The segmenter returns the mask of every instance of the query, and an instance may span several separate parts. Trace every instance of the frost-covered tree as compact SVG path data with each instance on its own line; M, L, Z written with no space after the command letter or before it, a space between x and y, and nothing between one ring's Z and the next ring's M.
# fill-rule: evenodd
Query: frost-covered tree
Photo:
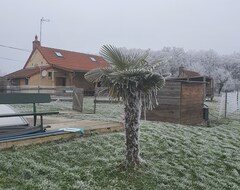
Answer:
M136 166L141 163L139 143L140 118L141 114L142 106L150 109L152 106L152 102L158 90L163 86L165 81L163 76L161 74L153 72L155 64L151 63L150 65L147 60L148 56L148 52L140 53L122 51L119 49L110 45L106 45L108 46L103 46L100 52L104 59L109 63L110 67L106 68L102 68L90 71L84 75L86 79L91 82L101 82L103 86L109 87L109 96L115 99L122 99L124 106L124 110L125 114L124 119L126 142L126 160L128 164L132 166Z
M185 58L186 62L185 63L185 67L190 70L197 72L202 75L206 75L205 71L205 67L203 63L202 62L201 56L202 57L200 52L198 51L197 51L190 50L186 52Z
M191 69L201 74L206 76L213 77L213 74L215 70L219 67L220 62L220 58L218 54L214 51L213 50L203 51L204 50L198 51L191 51L193 50L186 52L185 58L186 62L185 64L187 68Z
M226 55L222 56L221 65L222 63L223 68L231 73L233 79L240 81L240 53L232 53L234 54Z
M203 59L201 60L203 65L205 69L205 75L210 76L208 77L212 77L213 76L213 72L217 69L220 62L220 59L218 54L213 50L210 50L206 51L200 51L202 54L201 58Z
M166 72L170 72L173 76L178 76L178 71L180 66L185 66L185 52L183 48L179 48L175 47L171 48L172 47L164 47L162 50L155 53L159 53L159 57L160 55L162 59L166 61L167 65L166 63L167 68L166 66L165 70Z
M231 81L231 76L229 72L226 70L222 68L217 69L214 73L214 75L216 86L218 89L218 94L220 94L224 86L230 79Z

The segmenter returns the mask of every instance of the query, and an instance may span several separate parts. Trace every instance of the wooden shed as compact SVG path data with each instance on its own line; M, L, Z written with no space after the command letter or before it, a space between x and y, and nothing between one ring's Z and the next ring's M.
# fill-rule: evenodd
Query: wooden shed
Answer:
M158 104L153 110L147 111L146 116L147 120L168 122L191 125L199 124L203 122L203 118L204 88L204 83L202 82L190 81L174 79L168 79L165 86L159 91L157 96Z
M179 74L178 76L179 80L184 80L193 81L204 82L204 89L205 99L213 100L214 94L214 82L212 77L204 76L203 76L198 73L197 72L185 69L183 66L180 66L179 69Z

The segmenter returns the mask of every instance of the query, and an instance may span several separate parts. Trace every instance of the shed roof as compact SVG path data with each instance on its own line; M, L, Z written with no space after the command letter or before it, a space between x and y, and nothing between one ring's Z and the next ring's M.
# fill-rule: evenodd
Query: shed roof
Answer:
M191 80L195 78L194 77L192 78L181 78L175 77L177 78L171 77L173 78L168 78L167 77L166 82L173 82L188 83L197 84L201 84L205 83L203 79L203 76L202 78L198 77L198 78L202 80Z
M194 77L202 76L197 72L185 69L182 69L181 73L179 74L180 78L181 76L184 77L189 77L187 78Z

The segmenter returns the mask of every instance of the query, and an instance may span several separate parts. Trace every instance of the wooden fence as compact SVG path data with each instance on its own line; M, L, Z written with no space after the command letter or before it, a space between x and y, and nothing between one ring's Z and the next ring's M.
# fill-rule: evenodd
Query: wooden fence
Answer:
M78 111L82 112L83 110L83 105L84 91L82 88L78 88L71 86L58 86L54 87L46 86L5 86L4 90L2 91L5 93L46 93L51 95L52 100L71 101L72 103L72 109Z
M75 87L71 86L58 86L54 87L48 86L7 86L5 91L8 93L47 93L51 95L60 96L69 97L73 97L73 94Z

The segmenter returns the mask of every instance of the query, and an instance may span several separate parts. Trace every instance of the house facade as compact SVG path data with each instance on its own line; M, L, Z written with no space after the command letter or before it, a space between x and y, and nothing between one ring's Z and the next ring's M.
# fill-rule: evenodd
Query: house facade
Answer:
M41 46L40 42L36 35L33 44L33 49L26 63L22 69L15 72L9 74L5 76L11 85L21 86L25 85L34 86L73 86L87 90L92 90L95 85L85 80L84 75L87 72L94 69L107 67L109 66L105 60L100 56L88 54L81 53L59 49L46 47Z

